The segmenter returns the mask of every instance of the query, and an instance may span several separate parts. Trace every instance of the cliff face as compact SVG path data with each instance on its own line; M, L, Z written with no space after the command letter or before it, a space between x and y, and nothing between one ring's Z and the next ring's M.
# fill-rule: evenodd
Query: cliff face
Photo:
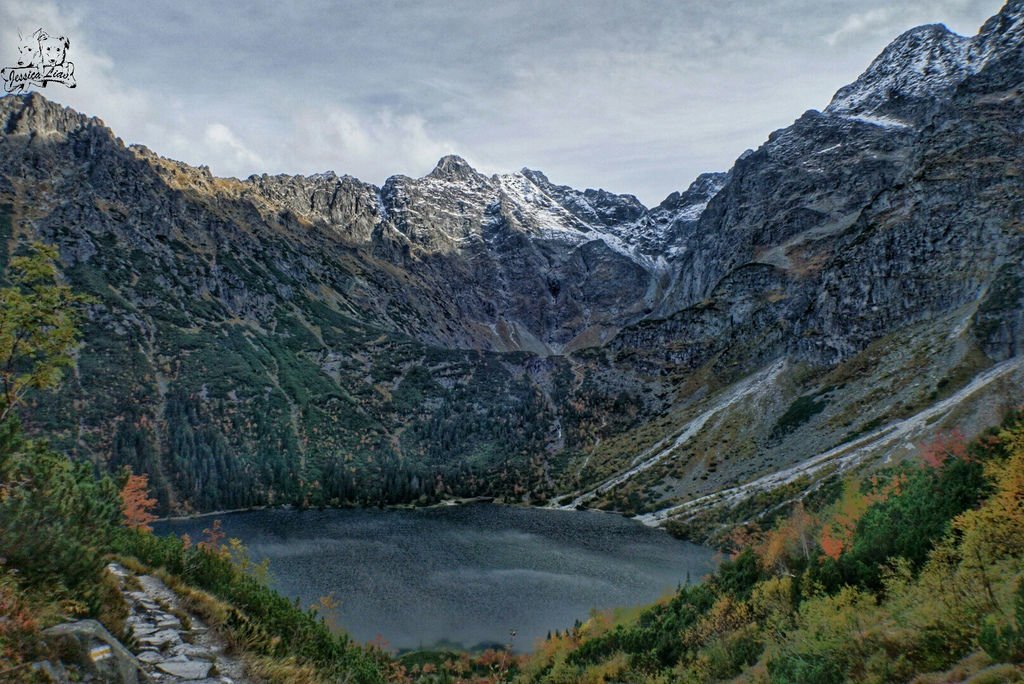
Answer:
M347 176L221 178L122 143L102 123L32 95L0 98L0 233L9 253L30 237L58 243L68 280L96 296L74 379L62 396L36 406L30 419L77 456L151 472L165 506L186 509L281 501L336 502L429 499L449 491L545 498L557 494L631 511L665 510L693 497L784 470L892 421L906 420L956 394L985 368L1017 358L1022 337L1022 167L1024 3L1013 0L973 38L958 37L939 25L903 34L822 112L810 111L741 158L727 174L706 174L650 210L631 196L557 186L536 170L486 177L457 157L446 157L424 178L391 177L381 189ZM1021 394L1014 384L959 399L928 426L978 419Z

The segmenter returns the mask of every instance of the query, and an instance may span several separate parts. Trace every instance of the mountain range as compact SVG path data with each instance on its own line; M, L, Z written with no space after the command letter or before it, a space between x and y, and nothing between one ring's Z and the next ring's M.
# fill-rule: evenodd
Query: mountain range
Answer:
M430 503L450 496L492 496L535 504L613 509L704 538L722 523L756 516L837 481L845 473L913 455L919 442L944 429L975 432L1024 400L1024 260L1024 0L1011 0L971 38L956 35L941 25L922 26L897 37L855 82L840 89L824 111L808 111L722 173L707 173L651 209L630 195L558 186L537 170L486 176L457 156L444 157L425 178L391 177L380 187L337 174L224 178L122 142L103 123L34 94L0 98L0 265L34 239L58 245L65 279L93 297L73 373L58 395L37 397L25 421L77 459L148 473L164 511L191 512L269 504L320 505Z

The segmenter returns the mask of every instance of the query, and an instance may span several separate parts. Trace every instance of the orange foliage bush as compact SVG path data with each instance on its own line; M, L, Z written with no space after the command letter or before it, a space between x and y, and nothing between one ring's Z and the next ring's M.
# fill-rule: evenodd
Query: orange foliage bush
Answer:
M932 469L938 469L950 458L965 460L969 458L967 447L967 442L963 434L958 430L937 434L932 441L919 445L920 457L923 463Z
M17 666L33 654L34 648L40 638L39 626L30 607L22 600L14 586L4 583L0 577L0 671ZM0 680L4 675L0 674Z
M226 535L222 528L222 523L220 519L215 519L210 528L204 528L203 532L205 536L204 540L199 542L197 546L202 549L216 553L220 552Z

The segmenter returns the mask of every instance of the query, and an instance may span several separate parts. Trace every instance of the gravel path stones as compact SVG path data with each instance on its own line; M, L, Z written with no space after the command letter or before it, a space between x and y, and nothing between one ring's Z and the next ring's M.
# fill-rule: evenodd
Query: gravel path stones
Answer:
M226 653L227 644L210 630L201 618L185 609L176 593L169 588L159 578L149 575L135 575L119 564L111 563L107 569L120 579L122 591L132 611L126 622L136 641L135 655L153 680L162 683L189 682L196 684L251 684L240 660Z

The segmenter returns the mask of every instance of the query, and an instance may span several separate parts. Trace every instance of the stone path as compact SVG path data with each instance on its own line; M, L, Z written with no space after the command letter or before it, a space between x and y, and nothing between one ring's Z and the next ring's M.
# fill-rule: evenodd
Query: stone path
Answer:
M253 681L245 675L244 667L240 660L226 653L227 644L219 637L196 615L184 609L178 596L159 579L150 575L135 575L119 564L111 563L107 569L120 579L122 591L131 611L127 624L136 642L135 655L154 682L192 682L196 684L249 684ZM184 625L179 615L187 617Z

